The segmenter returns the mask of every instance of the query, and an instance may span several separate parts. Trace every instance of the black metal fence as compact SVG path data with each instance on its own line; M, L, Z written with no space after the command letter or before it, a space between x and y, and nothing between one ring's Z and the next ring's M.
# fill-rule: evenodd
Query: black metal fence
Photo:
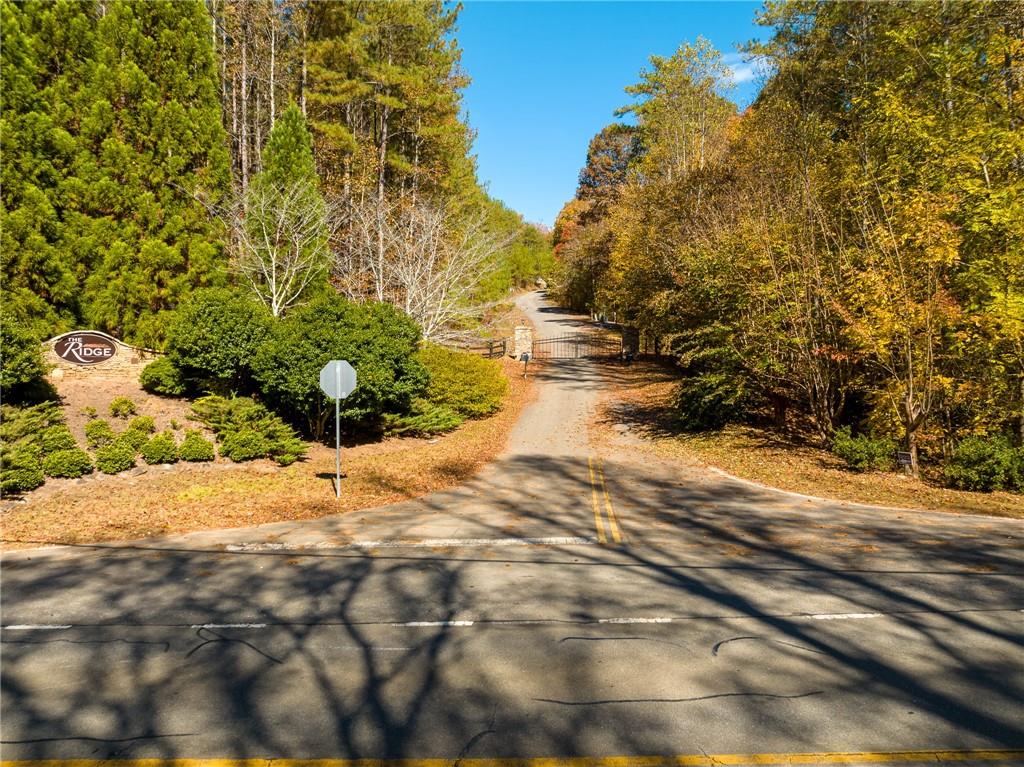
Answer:
M619 358L622 352L621 338L595 333L578 333L555 337L540 338L533 341L533 358L537 360L550 359Z

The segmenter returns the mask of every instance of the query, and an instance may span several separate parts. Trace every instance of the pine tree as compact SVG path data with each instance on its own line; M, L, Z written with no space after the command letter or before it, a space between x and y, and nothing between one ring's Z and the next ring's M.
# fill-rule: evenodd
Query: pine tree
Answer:
M83 116L80 139L92 154L80 167L85 214L77 225L81 246L95 249L96 267L85 283L85 320L135 343L150 346L162 344L168 314L190 289L223 281L225 264L220 232L208 210L219 201L228 184L228 157L217 95L209 18L201 1L173 2L165 0L138 3L120 0L106 4L106 11L98 25L95 62L82 97Z
M93 53L95 16L89 4L70 2L15 4L9 0L1 0L3 34L0 99L0 135L3 157L0 172L2 195L2 225L0 229L4 313L30 322L36 335L46 337L75 327L80 321L81 280L90 268L88 252L68 247L65 241L66 219L83 192L73 169L81 149L77 136L81 112L75 100L87 76Z

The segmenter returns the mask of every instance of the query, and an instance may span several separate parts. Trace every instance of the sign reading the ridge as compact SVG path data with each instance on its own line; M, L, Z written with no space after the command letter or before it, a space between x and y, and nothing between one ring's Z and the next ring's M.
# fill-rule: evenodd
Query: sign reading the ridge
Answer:
M58 357L66 361L81 365L90 365L106 361L114 357L117 352L117 347L114 341L106 335L90 331L82 331L69 333L58 340L54 346L54 350Z
M340 501L340 481L341 477L340 466L340 399L345 398L350 395L357 385L357 378L356 371L347 360L330 360L320 372L319 383L321 390L329 397L335 400L336 454L336 496Z

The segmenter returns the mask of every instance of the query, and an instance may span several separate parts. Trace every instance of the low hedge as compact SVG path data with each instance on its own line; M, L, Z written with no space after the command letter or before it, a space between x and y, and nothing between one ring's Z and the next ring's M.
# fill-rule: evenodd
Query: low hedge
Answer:
M188 462L200 462L213 461L215 457L215 450L212 442L203 438L200 432L195 430L188 430L186 434L185 438L179 448L179 455L180 459Z
M88 454L82 449L76 447L71 449L59 450L45 456L42 462L42 469L46 476L57 478L77 478L93 472L93 463Z
M146 463L151 465L176 463L179 459L178 448L173 433L166 431L151 438L141 447L141 454Z
M124 396L120 396L113 399L109 405L109 412L111 416L121 418L127 418L137 413L137 405L130 399Z
M96 452L96 467L102 472L108 474L117 474L132 468L136 465L136 450L133 446L119 438L113 442L100 448Z
M221 442L221 454L235 461L242 461L257 458L271 458L281 465L289 465L304 455L307 447L292 428L285 423L281 418L250 398L242 397L227 398L213 395L197 399L191 406L196 419L210 427Z
M40 438L40 443L43 454L48 455L58 452L76 449L78 446L76 440L68 427L62 423L48 428L43 432Z
M0 489L4 494L28 492L44 484L45 478L38 450L23 446L18 446L13 448L5 449L0 456Z
M896 445L892 440L875 438L865 435L852 435L849 426L843 426L834 433L832 444L832 452L844 461L850 469L860 472L864 472L873 470L882 471L894 468Z
M944 467L943 473L947 484L957 489L988 492L998 490L1006 490L1024 492L1024 448L1014 446L1005 436L990 437L971 437L964 440L957 446L950 460Z
M89 448L96 449L114 441L116 435L108 421L101 419L92 419L86 423L85 428L86 441Z
M500 366L497 362L475 354L453 350L434 344L426 344L417 353L417 358L426 368L429 374L429 383L423 398L431 405L442 408L466 418L479 418L493 413L501 408L508 384Z
M129 422L127 429L130 430L140 431L147 434L152 434L156 432L155 419L151 416L138 416Z

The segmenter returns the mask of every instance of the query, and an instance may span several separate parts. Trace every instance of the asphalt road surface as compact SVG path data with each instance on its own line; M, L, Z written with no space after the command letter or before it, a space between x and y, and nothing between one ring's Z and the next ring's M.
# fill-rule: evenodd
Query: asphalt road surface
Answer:
M524 414L504 455L466 486L403 504L341 517L114 545L12 552L4 557L2 576L2 758L7 759L429 759L428 765L524 765L523 758L582 757L575 766L780 763L1024 763L1024 604L1020 521L864 508L802 499L737 483L694 467L665 465L638 454L628 433L611 447L595 447L586 434L601 383L616 373L609 363L564 360L538 370L538 399ZM533 293L520 301L543 337L573 330L582 320L551 309Z

